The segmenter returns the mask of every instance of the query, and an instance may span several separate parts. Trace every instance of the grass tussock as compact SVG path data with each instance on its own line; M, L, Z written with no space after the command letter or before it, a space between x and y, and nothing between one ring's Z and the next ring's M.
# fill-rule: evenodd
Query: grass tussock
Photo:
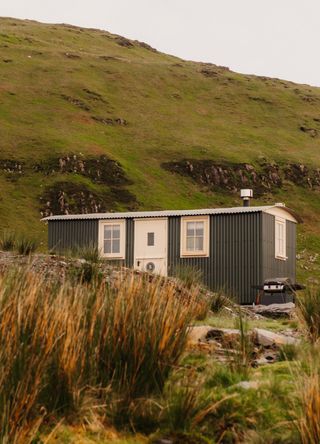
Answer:
M203 273L201 269L192 266L184 265L179 265L175 267L174 274L180 281L182 281L187 288L191 288L195 286L202 285L203 279Z
M3 251L10 251L14 250L16 237L14 233L10 231L6 230L2 232L0 238L0 249Z
M104 405L116 399L119 406L128 406L137 399L161 393L165 383L185 348L187 337L187 328L199 309L198 294L186 290L177 292L174 284L157 278L151 280L142 276L130 276L110 284L104 281L94 282L88 285L65 282L61 284L46 280L40 275L36 275L27 270L21 270L0 275L0 402L1 442L26 442L29 431L38 426L39 419L50 413L61 415L79 414L86 400L92 396L96 405Z
M318 341L320 337L320 288L314 287L304 292L303 295L297 297L298 316L304 331L309 340L314 343Z
M15 246L17 251L20 255L24 255L27 256L33 253L37 250L38 244L36 240L21 236L22 237L17 238Z
M301 362L292 367L292 372L295 379L296 395L292 408L293 412L293 422L299 437L299 441L303 444L318 444L320 441L320 373L319 350L319 345L312 347Z
M210 308L211 312L215 314L220 313L223 308L227 307L231 307L235 305L230 298L226 295L224 291L217 291L213 293L212 293L210 297Z
M14 232L10 231L2 231L0 238L0 250L5 251L15 251L19 254L28 256L36 251L38 247L38 243L37 240L24 235L17 236Z

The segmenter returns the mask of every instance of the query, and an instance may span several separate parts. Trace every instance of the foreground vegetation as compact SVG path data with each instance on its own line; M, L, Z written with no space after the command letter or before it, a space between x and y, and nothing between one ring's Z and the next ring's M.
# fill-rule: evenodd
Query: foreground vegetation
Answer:
M298 346L283 347L275 364L253 367L254 348L248 331L260 321L248 321L239 310L239 317L225 315L223 305L218 308L222 295L208 295L194 282L185 282L119 272L107 279L93 272L90 279L83 279L79 272L62 279L48 278L40 273L33 273L29 266L18 269L14 268L0 273L0 442L9 444L32 443L105 443L126 444L155 443L165 439L175 444L238 443L319 443L320 394L319 319L307 313L320 313L319 298L307 294L299 301L298 316L295 320L264 321L260 326L274 329L299 328L303 339ZM213 349L201 344L193 346L188 342L189 325L201 322L215 326L228 325L240 329L240 335L227 347L223 361L217 359ZM208 311L210 307L215 307L215 313Z

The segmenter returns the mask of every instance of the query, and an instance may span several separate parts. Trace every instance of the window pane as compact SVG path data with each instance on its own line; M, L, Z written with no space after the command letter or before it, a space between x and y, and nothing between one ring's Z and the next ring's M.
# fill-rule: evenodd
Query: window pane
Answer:
M120 225L114 225L112 226L113 230L113 234L112 235L113 239L120 239Z
M104 243L104 253L106 254L110 254L111 252L111 240L105 240Z
M281 256L285 257L286 253L285 225L286 224L279 221L276 221L275 226L275 234L276 256Z
M196 236L203 236L204 232L204 223L202 222L197 222L196 225Z
M120 253L120 240L118 239L114 239L112 242L112 253Z
M154 232L150 232L148 233L147 234L147 245L150 246L154 246L155 237Z
M194 251L195 247L195 245L194 241L195 241L194 237L187 237L187 244L186 246L188 251Z
M195 226L196 224L193 222L187 222L187 236L194 236Z
M111 226L109 225L105 225L104 228L104 239L111 239Z
M198 251L203 251L203 237L196 237L195 240L195 250Z

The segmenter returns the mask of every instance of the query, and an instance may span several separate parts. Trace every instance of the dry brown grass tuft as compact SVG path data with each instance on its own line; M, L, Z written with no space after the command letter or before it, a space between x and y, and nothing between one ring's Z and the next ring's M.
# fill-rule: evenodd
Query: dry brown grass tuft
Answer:
M51 412L61 415L80 414L85 409L89 412L88 399L93 396L94 404L102 406L110 396L110 391L122 401L122 407L139 397L161 392L165 382L185 349L188 325L202 308L201 298L196 291L176 287L173 282L155 278L151 280L144 276L128 276L118 280L111 285L100 280L86 285L80 283L73 285L69 282L59 283L45 280L42 276L25 269L6 273L0 276L0 414L2 442L26 442L29 431L39 427L39 419Z

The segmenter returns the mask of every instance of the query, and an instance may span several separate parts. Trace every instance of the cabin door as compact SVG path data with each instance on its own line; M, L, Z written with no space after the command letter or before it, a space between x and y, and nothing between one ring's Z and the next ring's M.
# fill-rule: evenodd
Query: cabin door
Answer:
M134 245L134 268L143 271L150 272L166 276L167 274L167 245L168 241L167 232L167 219L161 218L162 219L151 218L149 219L136 219L135 222Z

